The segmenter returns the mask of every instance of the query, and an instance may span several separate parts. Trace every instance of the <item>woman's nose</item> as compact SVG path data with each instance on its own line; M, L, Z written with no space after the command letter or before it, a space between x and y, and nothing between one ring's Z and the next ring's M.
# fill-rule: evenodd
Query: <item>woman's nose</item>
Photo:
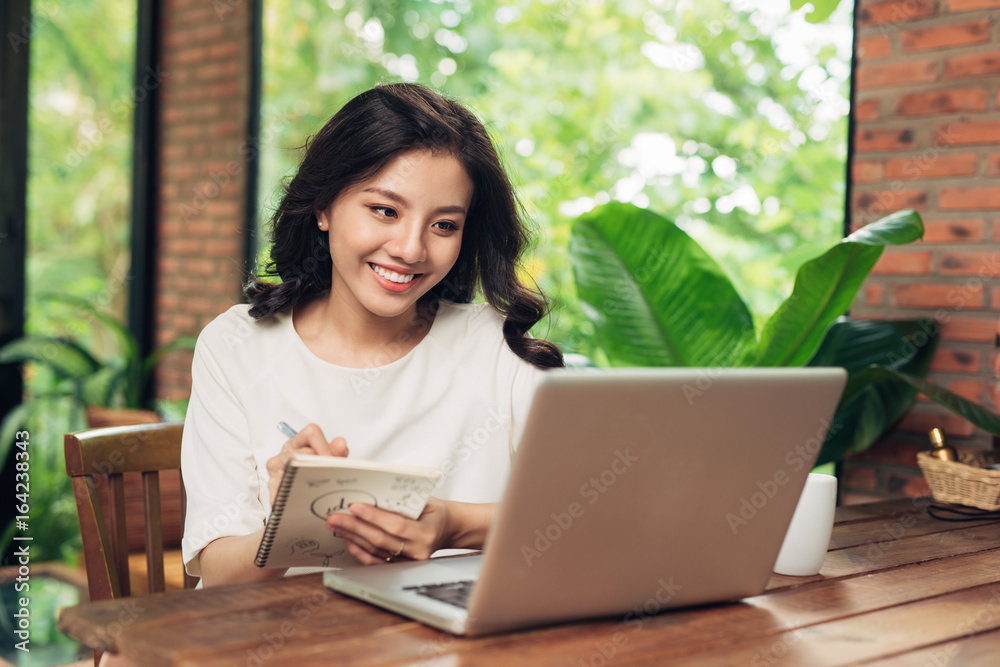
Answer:
M415 264L426 260L426 248L422 230L419 225L404 225L397 226L393 239L386 246L386 250L391 255L408 264Z

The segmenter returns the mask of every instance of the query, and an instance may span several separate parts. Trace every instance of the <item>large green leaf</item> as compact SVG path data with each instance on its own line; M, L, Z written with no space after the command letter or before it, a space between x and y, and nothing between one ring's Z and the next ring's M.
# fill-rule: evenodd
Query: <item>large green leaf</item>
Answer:
M46 292L38 297L43 300L64 303L82 311L84 318L91 318L99 322L114 335L121 350L122 357L118 362L125 367L139 364L139 348L138 343L128 329L115 319L95 306L91 301L71 295L66 294Z
M74 342L61 338L27 336L10 342L0 348L0 363L16 363L33 362L47 364L63 377L78 379L96 371L101 366L87 351Z
M863 282L879 258L886 244L904 244L920 238L924 232L920 216L912 211L904 211L889 216L871 224L848 237L822 255L803 264L797 272L792 293L767 322L762 330L756 365L763 366L802 366L812 358L822 342L831 323L846 312Z
M859 229L844 239L845 242L851 242L874 246L897 245L903 245L913 242L922 238L924 229L921 218L915 211L907 209L896 212Z
M629 204L609 203L578 219L571 230L570 251L579 300L588 318L594 323L596 334L612 365L645 366L731 366L753 354L755 338L751 314L726 275L705 251L672 222L652 212Z
M124 380L124 370L110 366L105 366L81 380L80 395L85 404L91 406L100 406L113 407L114 398Z
M820 348L808 364L812 366L841 366L848 370L849 378L818 460L822 463L839 460L849 451L860 451L871 445L910 408L917 391L906 383L890 378L875 378L862 374L875 363L917 376L926 373L937 341L937 326L933 320L902 321L861 321L842 319L831 326Z
M993 435L1000 436L1000 415L988 410L977 404L946 389L917 376L880 366L866 368L848 382L860 384L887 379L905 382L931 399L967 420L977 427Z

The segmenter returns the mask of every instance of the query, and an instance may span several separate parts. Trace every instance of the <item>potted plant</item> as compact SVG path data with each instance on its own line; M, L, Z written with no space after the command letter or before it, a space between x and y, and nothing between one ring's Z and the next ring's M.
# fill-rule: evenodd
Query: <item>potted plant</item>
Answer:
M937 339L937 324L932 320L887 322L857 321L843 317L886 245L907 244L922 237L923 225L918 213L902 210L860 229L798 268L792 293L764 323L759 333L749 310L722 269L694 240L667 218L629 204L609 203L580 217L573 225L570 241L570 255L581 308L593 325L604 358L598 361L614 366L785 366L828 365L845 367L850 375L817 464L840 460L846 452L866 449L908 410L918 391L990 433L1000 436L1000 418L982 407L924 379Z
M127 329L84 299L62 295L46 295L45 300L71 305L79 316L90 318L104 328L116 341L117 354L103 360L74 339L28 335L0 346L0 363L29 363L34 365L35 378L26 391L25 399L5 416L0 424L0 462L6 462L16 431L29 431L31 444L31 499L29 521L33 536L33 560L58 560L72 562L79 550L79 528L71 485L65 470L62 445L63 434L91 427L160 421L160 412L167 412L170 419L183 418L183 406L161 403L152 411L142 403L143 391L154 367L163 356L175 350L194 349L194 337L180 337L144 358L140 355L138 343ZM5 552L16 530L13 522L0 532L0 553Z

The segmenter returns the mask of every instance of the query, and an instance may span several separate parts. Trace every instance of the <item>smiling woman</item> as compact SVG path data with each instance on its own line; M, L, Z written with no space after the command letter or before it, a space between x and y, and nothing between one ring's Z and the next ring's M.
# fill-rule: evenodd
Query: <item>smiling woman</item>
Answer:
M510 183L483 125L464 106L416 84L389 84L366 91L347 103L314 137L273 218L274 243L265 275L282 281L253 280L246 289L251 304L236 306L210 324L200 336L192 371L194 383L184 433L182 468L189 498L183 554L189 572L212 584L282 575L285 569L257 570L252 562L286 465L293 454L308 453L429 466L449 471L416 521L370 505L352 503L349 514L330 515L326 526L346 539L349 552L364 565L395 559L424 559L441 548L481 548L496 503L500 499L534 391L543 370L563 365L559 348L526 333L545 314L546 300L519 280L518 264L529 242ZM286 420L307 424L285 440L275 435L273 424ZM476 437L476 452L469 457L469 437ZM480 294L487 303L470 303Z

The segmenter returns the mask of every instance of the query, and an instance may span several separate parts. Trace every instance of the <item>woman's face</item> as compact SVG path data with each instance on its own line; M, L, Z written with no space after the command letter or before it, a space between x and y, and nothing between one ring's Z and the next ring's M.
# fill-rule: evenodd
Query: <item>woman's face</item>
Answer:
M330 301L337 306L363 310L380 317L391 318L410 314L418 299L448 274L459 256L463 231L473 192L473 184L462 164L450 153L415 150L398 155L375 177L344 190L328 209L316 213L320 229L328 232L333 269Z

